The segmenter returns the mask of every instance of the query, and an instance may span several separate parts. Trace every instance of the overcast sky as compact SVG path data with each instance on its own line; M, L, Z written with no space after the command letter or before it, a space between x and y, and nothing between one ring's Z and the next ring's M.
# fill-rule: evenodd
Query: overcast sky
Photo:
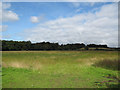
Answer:
M118 45L118 3L106 2L101 2L97 3L93 2L58 2L44 2L46 3L40 2L36 2L38 3L32 2L11 2L7 3L0 3L0 7L2 6L2 10L0 9L0 12L2 12L2 19L0 15L0 20L4 19L3 20L3 26L0 25L0 29L1 28L3 27L2 32L2 39L11 40L29 40L33 42L43 42L41 41L57 42L61 44L74 43L83 43L88 44L92 43L97 44L106 44L111 47L119 46Z

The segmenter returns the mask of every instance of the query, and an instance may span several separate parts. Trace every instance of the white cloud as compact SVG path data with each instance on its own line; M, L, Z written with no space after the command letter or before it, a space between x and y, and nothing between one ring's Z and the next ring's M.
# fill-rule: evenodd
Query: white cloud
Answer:
M2 32L6 31L8 26L6 25L0 25L0 39L2 39L3 35L2 37Z
M44 15L40 15L42 16L31 16L30 21L33 23L38 23L44 19Z
M72 3L74 7L79 7L80 6L80 2L74 2Z
M34 16L30 16L32 17L30 19L32 23L38 23L39 21L38 17Z
M4 3L0 2L0 14L1 12L0 17L0 21L7 22L11 21L15 21L19 20L19 19L18 15L14 12L10 10L8 10L11 6L11 4L9 3Z
M6 31L8 27L7 25L0 25L0 33L2 31Z
M19 19L18 15L14 12L10 10L6 10L9 9L10 9L11 5L10 3L4 3L0 2L0 34L2 31L6 31L8 27L8 25L2 25L1 26L2 22L8 22L15 21L19 20ZM2 37L1 35L0 37Z
M5 0L2 2L116 2L120 1L120 0L19 0L21 1L17 0Z
M98 3L96 2L82 2L84 3L80 2L72 2L72 5L77 8L80 6L84 6L82 5L87 6L92 6L90 7L94 6L95 3Z
M118 44L118 15L117 4L108 4L110 5L105 5L101 7L100 11L98 11L95 13L90 12L86 13L81 13L83 14L76 15L72 17L63 18L59 18L55 20L48 21L44 23L41 24L41 23L37 26L33 28L26 30L25 31L25 40L30 40L34 42L40 42L45 41L54 42L65 43L63 44L70 43L83 43L87 44L91 43L100 44L106 44L109 46L117 46Z
M11 11L3 11L2 16L3 23L4 22L15 21L19 20L19 18L17 14Z
M2 22L2 3L0 1L0 39L2 39L2 24L1 26Z
M7 9L11 7L11 4L9 3L4 3L3 5L2 3L2 8L5 9Z

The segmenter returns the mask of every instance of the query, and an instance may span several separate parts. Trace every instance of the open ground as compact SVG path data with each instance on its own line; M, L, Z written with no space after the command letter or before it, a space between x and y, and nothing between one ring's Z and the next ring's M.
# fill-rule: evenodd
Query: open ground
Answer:
M119 77L118 63L120 63L118 59L118 51L3 51L2 54L2 84L3 88L107 88L116 87L116 89L119 85L120 78Z

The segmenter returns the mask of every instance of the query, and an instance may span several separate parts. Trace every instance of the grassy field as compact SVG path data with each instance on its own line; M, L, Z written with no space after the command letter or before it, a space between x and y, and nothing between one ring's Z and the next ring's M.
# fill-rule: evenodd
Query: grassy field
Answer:
M118 74L118 52L116 51L4 51L2 54L2 67L3 65L2 72L2 84L3 88L105 88L118 87L120 79Z

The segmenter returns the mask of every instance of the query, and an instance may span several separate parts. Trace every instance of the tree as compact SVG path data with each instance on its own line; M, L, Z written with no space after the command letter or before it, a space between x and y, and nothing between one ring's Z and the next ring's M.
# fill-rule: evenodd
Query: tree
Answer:
M84 47L85 50L89 50L89 47L87 46Z

